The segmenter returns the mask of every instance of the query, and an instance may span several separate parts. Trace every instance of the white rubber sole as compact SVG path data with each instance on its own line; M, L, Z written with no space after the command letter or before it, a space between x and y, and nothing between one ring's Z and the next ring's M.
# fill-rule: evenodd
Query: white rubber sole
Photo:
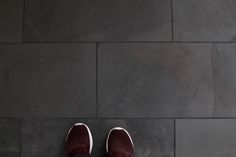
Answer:
M82 123L77 123L73 125L69 130L66 137L66 142L68 139L69 134L74 126L78 126L81 125L85 126L88 132L89 136L90 145L89 152L91 154L93 146L93 138L91 132L89 128L86 124Z
M131 142L133 147L134 147L134 144L132 139L130 135L127 130L123 129L125 128L117 127L115 127L111 129L108 134L106 141L106 152L108 152L108 142L110 135L110 133L114 130L121 130L125 131L129 138Z

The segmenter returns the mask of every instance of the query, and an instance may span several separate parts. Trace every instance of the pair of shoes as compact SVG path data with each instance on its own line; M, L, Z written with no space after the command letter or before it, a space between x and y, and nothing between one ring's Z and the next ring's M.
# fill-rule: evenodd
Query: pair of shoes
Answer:
M88 157L91 155L93 144L93 140L91 132L88 126L82 123L75 123L70 129L67 135L66 140L66 150L68 157L72 157L79 156ZM119 127L115 127L109 131L106 141L106 153L108 157L134 157L134 145L131 137L129 133L123 128Z

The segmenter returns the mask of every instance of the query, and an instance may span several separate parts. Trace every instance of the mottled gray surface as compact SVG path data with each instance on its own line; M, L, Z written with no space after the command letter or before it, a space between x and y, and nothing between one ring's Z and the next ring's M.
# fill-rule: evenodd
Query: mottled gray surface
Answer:
M235 19L236 11L236 0L173 0L174 24L174 40L177 41L232 41L236 41L236 17Z
M0 157L65 157L64 143L66 133L73 123L81 121L87 123L90 127L94 136L94 143L93 156L104 156L104 145L107 132L114 126L123 126L129 130L135 143L135 157L235 157L236 151L236 87L236 43L231 43L236 41L236 0L230 0L91 0L0 0L0 119L0 143ZM211 117L215 120L202 119ZM19 119L6 119L10 117ZM177 118L177 124L173 123ZM176 147L176 156L174 152Z
M134 41L171 41L171 0L127 0L123 1L115 0L92 0L94 1L82 0L26 0L24 27L24 41L34 41L38 42L43 41L112 41L125 41L129 40Z
M22 152L21 157L35 157L33 156L42 157L65 157L64 143L65 137L68 130L73 123L79 122L83 122L87 124L91 129L92 134L94 138L94 148L91 156L105 156L104 152L105 148L105 142L106 136L108 132L112 127L121 126L127 129L130 133L134 141L135 149L135 157L174 157L174 120L143 120L139 119L135 120L128 120L120 119L114 120L108 119L104 120L92 119L84 119L80 120L72 119L36 119L32 120L24 120L22 124Z
M25 45L1 45L0 50L0 116L11 117L37 116L64 117L94 117L96 112L96 93L95 89L96 85L96 51L95 44L40 44L34 45L29 44Z
M214 53L213 57L214 73L215 86L216 92L215 91L216 99L215 108L214 112L216 117L222 116L225 117L236 117L236 65L236 44L218 44L214 46Z
M98 115L102 117L187 117L203 117L212 116L214 99L212 81L211 51L212 49L210 44L134 44L128 43L130 44L103 44L99 46L98 63Z
M1 0L0 3L0 42L21 42L22 40L22 35L23 11L23 0Z
M232 120L226 119L225 120L219 119L203 119L199 120L195 119L196 120L177 120L176 125L176 157L235 157L236 151L236 120Z
M20 153L19 145L20 141L19 142L20 136L20 125L19 120L13 119L0 119L0 156L3 157L19 157Z

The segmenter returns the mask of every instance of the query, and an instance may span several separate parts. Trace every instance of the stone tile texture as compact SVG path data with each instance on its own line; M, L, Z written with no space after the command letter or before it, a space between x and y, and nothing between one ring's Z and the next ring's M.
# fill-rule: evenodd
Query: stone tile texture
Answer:
M171 0L127 0L123 1L115 0L101 0L97 1L79 0L26 0L24 26L24 41L30 42L67 41L171 41Z
M23 34L22 29L23 31L23 0L1 0L0 3L0 43L17 42L21 42L23 37L22 34Z
M197 41L199 42L212 41L235 42L236 40L235 35L236 37L236 21L235 17L236 11L236 0L173 0L174 32L174 41Z
M236 108L235 104L236 100L236 70L236 44L215 44L214 48L213 59L214 75L215 93L216 99L214 113L215 117L236 117Z
M176 125L176 157L227 157L235 157L236 151L235 146L236 148L236 120L224 119L192 119L190 120L177 120Z
M20 45L0 45L0 113L1 117L33 117L37 116L41 117L95 117L96 115L96 64L96 49L95 44L28 44Z
M212 73L211 58L212 46L209 44L151 44L149 43L145 44L141 43L137 44L125 44L103 44L99 46L98 53L98 115L101 117L207 117L212 116L214 104L214 96L212 80Z
M20 143L20 121L15 119L0 119L0 156L3 157L19 157L20 153L20 147L19 149Z
M119 126L126 128L132 136L135 146L135 157L235 157L236 151L236 32L236 0L107 0L0 0L0 157L66 157L65 150L65 139L68 130L74 123L83 122L90 126L94 139L94 146L92 157L105 156L105 140L110 128Z

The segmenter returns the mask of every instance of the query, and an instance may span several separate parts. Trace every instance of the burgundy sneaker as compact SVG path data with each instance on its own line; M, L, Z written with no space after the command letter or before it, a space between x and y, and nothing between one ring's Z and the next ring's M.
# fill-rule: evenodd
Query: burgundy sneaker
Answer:
M134 157L134 145L131 137L128 132L124 129L120 127L116 127L112 129L111 129L108 135L106 142L106 152L108 156L109 157Z
M88 156L87 157L91 155L91 153L93 145L93 141L91 132L87 125L86 125L82 123L75 123L70 129L67 135L66 140L66 150L68 157L73 157L77 155L86 156Z

